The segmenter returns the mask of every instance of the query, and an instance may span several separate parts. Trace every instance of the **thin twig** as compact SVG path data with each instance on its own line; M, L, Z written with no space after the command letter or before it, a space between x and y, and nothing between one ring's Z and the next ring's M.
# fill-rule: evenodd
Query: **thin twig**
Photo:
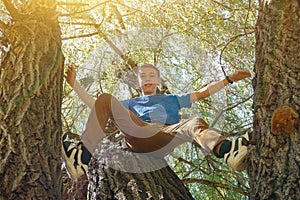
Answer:
M212 181L202 179L190 178L186 178L181 180L184 184L189 183L199 183L207 185L213 187L217 187L225 189L231 190L238 193L248 196L249 196L249 192L241 189L239 188L224 184Z
M247 101L252 98L254 94L251 95L245 99L229 107L228 107L225 109L220 110L218 114L215 118L213 122L211 123L210 127L212 127L216 124L219 119L223 114L225 112L230 110L243 103Z
M222 64L222 56L224 52L227 48L229 45L230 44L238 38L250 35L256 32L254 31L250 31L252 32L249 32L238 34L229 38L229 41L224 44L224 43L219 44L214 48L217 48L221 46L225 45L223 49L221 51L219 58L220 58L219 61L220 64L223 72L226 77L226 73Z
M86 37L90 37L96 35L98 35L98 32L94 32L94 33L85 34L81 35L73 36L62 38L62 40L68 40L73 39Z

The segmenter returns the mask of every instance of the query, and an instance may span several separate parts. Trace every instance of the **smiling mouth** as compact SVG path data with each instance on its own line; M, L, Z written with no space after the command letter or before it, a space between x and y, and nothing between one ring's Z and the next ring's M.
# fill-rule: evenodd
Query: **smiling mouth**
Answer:
M152 83L147 83L149 84L144 84L144 86L149 87L153 85Z

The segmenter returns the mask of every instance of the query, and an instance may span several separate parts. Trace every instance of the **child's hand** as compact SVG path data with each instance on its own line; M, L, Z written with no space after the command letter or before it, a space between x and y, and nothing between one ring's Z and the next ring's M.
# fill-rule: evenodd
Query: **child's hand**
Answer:
M68 84L72 87L73 87L76 79L76 72L74 67L72 66L68 66L68 68L65 75L63 76L65 77Z
M240 80L242 80L248 77L251 77L251 75L249 71L241 70L239 70L228 76L228 77L231 81L236 82Z

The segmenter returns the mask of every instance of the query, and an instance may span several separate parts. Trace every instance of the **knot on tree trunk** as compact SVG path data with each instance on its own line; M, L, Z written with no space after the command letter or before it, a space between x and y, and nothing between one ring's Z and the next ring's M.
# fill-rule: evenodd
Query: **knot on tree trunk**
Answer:
M273 114L271 124L271 132L276 135L283 134L287 134L291 133L295 131L295 128L298 117L298 114L290 107L285 105L276 109Z
M123 140L118 142L113 142L107 139L103 139L99 144L98 149L94 152L93 157L90 163L90 167L88 172L89 184L89 199L133 199L137 200L154 199L182 199L186 200L193 199L190 193L177 176L171 169L163 158L157 157L150 154L136 153L130 151L124 143Z

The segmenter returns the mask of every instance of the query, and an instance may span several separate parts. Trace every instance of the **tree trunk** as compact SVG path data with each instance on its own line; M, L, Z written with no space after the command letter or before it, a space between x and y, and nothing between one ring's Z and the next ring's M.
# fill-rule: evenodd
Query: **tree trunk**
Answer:
M168 166L164 159L146 155L131 152L125 149L127 148L120 142L116 143L105 139L99 145L99 147L93 155L90 165L90 169L88 173L89 181L89 199L99 199L103 200L108 199L126 199L130 200L163 199L170 200L177 199L188 200L193 198L188 190L173 171Z
M0 101L1 103L0 114L0 199L62 199L61 162L61 150L60 146L61 126L62 126L60 117L61 113L63 70L63 56L61 50L61 45L60 30L55 9L55 1L47 1L40 0L36 1L29 1L16 7L6 1L5 5L11 16L13 22L5 27L1 27L5 37L1 41L2 56L1 60L0 79Z
M284 104L293 109L288 110L296 116L300 111L300 48L300 2L296 0L262 0L260 3L259 15L257 23L256 32L257 39L256 50L255 76L254 87L255 92L254 99L254 143L256 144L250 153L249 172L251 188L251 199L280 199L284 200L293 199L299 199L300 195L300 137L299 122L294 125L288 123L292 115L285 116L281 114L273 116L274 111ZM281 120L287 125L277 132L273 131L272 127L274 120Z

